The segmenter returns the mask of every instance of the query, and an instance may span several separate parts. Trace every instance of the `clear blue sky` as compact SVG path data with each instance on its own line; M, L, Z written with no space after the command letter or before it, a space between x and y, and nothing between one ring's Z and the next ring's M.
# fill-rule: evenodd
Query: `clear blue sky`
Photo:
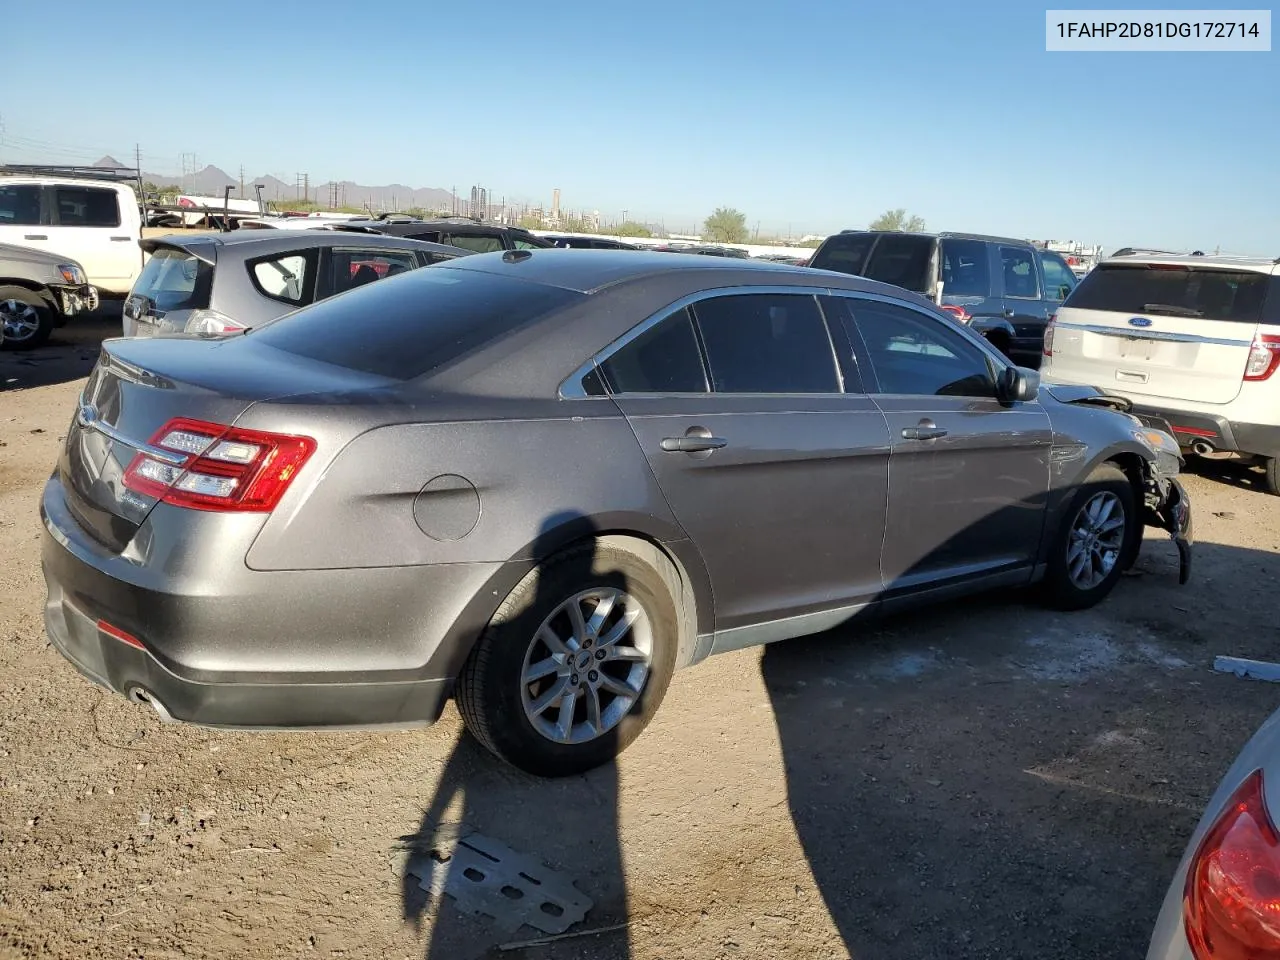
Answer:
M719 0L408 2L116 3L62 0L53 21L42 4L13 4L5 13L6 55L0 88L1 160L91 161L108 151L124 161L140 142L145 170L177 173L184 151L234 173L292 175L466 189L478 181L499 195L549 203L552 189L561 187L564 205L689 226L720 204L739 208L766 231L822 232L863 224L888 207L906 207L936 229L987 231L1034 238L1280 253L1280 53L1045 53L1044 5L1017 0L863 2L859 0Z

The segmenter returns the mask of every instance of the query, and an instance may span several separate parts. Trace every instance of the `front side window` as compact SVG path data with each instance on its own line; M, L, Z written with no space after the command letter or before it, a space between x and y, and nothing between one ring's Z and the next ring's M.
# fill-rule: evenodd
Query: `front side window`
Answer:
M309 258L304 252L285 254L252 262L249 267L256 287L266 296L295 305L300 305L305 302L311 283Z
M40 187L25 185L0 185L0 225L27 226L40 225Z
M990 267L987 244L980 240L956 239L944 239L941 243L942 278L944 295L964 297L986 297L990 295Z
M514 249L540 249L545 248L543 244L531 241L517 236L513 236L512 240Z
M609 388L613 393L646 393L653 394L706 393L708 388L704 369L689 309L680 309L620 348L600 365Z
M878 380L880 393L892 395L917 395L995 397L995 381L990 362L983 352L944 324L912 309L877 301L850 299L848 314L866 346L866 352Z
M117 193L113 189L89 188L55 187L55 195L59 224L64 226L113 228L121 225L121 219Z
M329 254L328 285L328 295L335 295L365 284L406 272L417 267L417 262L414 253L406 251L334 249Z
M842 392L832 345L824 320L813 296L786 294L747 294L716 297L698 302L693 309L704 346L714 393L816 394Z
M1077 283L1075 276L1065 262L1054 254L1042 254L1041 259L1046 295L1049 299L1058 300L1065 300Z
M1003 246L999 248L1004 280L1004 293L1006 297L1022 299L1039 299L1039 286L1035 269L1033 251L1029 248Z

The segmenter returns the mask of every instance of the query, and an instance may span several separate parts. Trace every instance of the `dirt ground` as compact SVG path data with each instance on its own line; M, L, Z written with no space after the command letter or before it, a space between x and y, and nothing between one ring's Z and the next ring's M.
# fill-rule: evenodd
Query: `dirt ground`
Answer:
M1152 535L1135 571L1099 609L1071 616L1043 611L1025 596L992 597L711 660L677 677L654 724L614 767L563 782L539 782L492 763L463 733L454 710L432 729L379 733L244 734L162 725L150 711L93 687L44 641L37 500L101 336L118 329L118 316L72 326L32 355L0 354L0 957L95 957L650 958L1140 957L1186 839L1231 757L1280 699L1280 688L1211 672L1215 654L1277 657L1280 502L1250 489L1245 471L1188 476L1198 540L1192 584L1179 588L1173 547ZM540 935L462 913L453 899L431 900L412 875L401 877L405 850L460 822L570 876L595 905L573 932L605 930L544 945L503 948Z

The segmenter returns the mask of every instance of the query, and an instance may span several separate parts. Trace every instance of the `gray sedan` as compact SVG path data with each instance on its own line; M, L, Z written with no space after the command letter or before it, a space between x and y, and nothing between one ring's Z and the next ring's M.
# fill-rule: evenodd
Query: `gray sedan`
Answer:
M335 294L409 270L466 255L472 252L445 245L389 236L340 234L318 230L280 232L249 230L213 234L169 235L140 241L149 258L123 307L124 336L224 335L238 333Z
M565 775L607 761L635 738L658 708L674 671L721 652L824 630L860 617L986 589L1033 586L1060 609L1098 604L1136 557L1145 523L1167 529L1189 559L1189 506L1178 482L1178 447L1165 429L1110 408L1095 390L1048 388L920 297L857 277L741 260L632 252L537 250L474 255L351 291L229 339L108 340L42 498L47 631L54 645L88 677L176 720L235 727L343 726L434 721L452 694L471 731L496 755L538 775Z

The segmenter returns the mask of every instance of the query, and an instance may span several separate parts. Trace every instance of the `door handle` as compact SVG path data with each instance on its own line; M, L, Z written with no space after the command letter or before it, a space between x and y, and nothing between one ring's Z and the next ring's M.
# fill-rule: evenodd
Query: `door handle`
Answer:
M116 242L128 242L131 238L128 236L111 236L109 240Z
M41 234L27 234L29 235L24 235L24 239L29 240L46 240L48 239L47 235Z
M1003 316L1006 318L1013 318L1015 315L1015 311L1013 308L1005 307L1003 311Z
M662 450L668 452L675 452L692 453L716 450L725 447L729 441L722 438L711 436L685 435L686 436L662 438L660 445Z
M922 419L916 426L902 428L902 438L910 440L931 440L945 437L948 433L947 429L940 428L930 419Z

